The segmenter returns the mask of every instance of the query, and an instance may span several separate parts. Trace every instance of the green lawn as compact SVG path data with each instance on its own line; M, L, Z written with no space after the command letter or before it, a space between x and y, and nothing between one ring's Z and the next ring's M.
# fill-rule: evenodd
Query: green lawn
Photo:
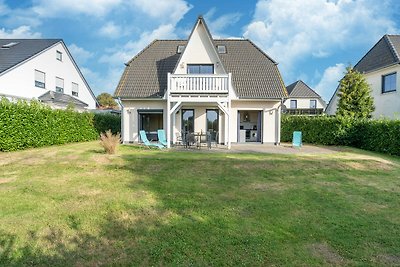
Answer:
M400 265L400 159L347 148L329 155L292 155L174 152L141 149L133 146L123 146L117 155L104 155L97 142L90 142L0 154L0 266L26 265L43 266L152 265L156 266L219 265L277 266L360 265Z

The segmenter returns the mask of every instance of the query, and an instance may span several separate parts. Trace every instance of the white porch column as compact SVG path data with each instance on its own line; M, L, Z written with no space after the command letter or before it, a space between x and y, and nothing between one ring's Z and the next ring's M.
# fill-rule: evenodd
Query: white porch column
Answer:
M167 119L167 128L166 130L167 148L170 148L171 144L171 124L170 120L171 120L170 110L170 106L171 106L169 93L170 87L170 73L168 73L167 76L167 90L166 94L167 100L167 113L166 111Z

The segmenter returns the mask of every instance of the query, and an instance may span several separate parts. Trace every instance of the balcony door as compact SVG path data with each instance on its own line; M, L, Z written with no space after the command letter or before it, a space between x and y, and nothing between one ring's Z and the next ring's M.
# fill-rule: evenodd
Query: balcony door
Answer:
M182 109L182 133L193 133L194 131L194 110L192 109Z
M187 73L190 74L214 74L214 65L212 64L188 64L187 67Z
M219 115L219 111L216 109L208 109L210 110L206 110L206 117L207 123L206 128L208 132L210 132L212 141L218 141L217 137L219 129L219 119L218 121Z

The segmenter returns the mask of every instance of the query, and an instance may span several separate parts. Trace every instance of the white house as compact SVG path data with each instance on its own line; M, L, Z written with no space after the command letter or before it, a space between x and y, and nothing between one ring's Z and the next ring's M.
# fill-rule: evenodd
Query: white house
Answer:
M400 118L400 81L398 71L400 74L400 35L384 35L367 53L354 67L357 70L362 73L371 87L374 100L375 110L372 115L375 118L385 117L390 118ZM336 113L338 102L338 88L337 88L326 109L326 113L332 115Z
M280 121L282 103L287 94L276 63L260 49L248 40L213 39L202 17L199 17L190 35L188 40L155 40L128 62L114 94L122 103L122 138L125 143L139 141L139 130L145 130L152 140L156 138L157 129L165 129L169 145L185 132L211 132L213 137L220 143L224 143L229 147L232 142L280 143Z
M299 80L286 87L289 97L284 101L283 112L288 114L307 115L311 115L322 114L324 109L326 106L325 101L317 93L301 80Z
M13 100L20 99L30 100L37 99L48 104L54 108L66 108L70 102L78 109L82 110L87 109L96 109L97 101L92 91L64 43L61 39L0 39L0 96L6 97Z

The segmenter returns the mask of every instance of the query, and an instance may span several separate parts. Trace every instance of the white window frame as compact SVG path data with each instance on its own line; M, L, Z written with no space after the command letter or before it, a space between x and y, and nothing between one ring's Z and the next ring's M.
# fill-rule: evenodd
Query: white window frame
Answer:
M317 100L315 100L311 99L310 102L310 109L316 109L317 107ZM312 105L313 101L315 103L314 108Z
M71 89L72 93L72 96L76 96L77 98L79 95L79 84L77 83L72 82L72 86L71 84L72 90ZM74 89L74 85L76 85L76 89Z
M35 69L34 76L35 83L35 87L44 88L46 88L46 73L39 70ZM40 76L44 75L43 76L43 77ZM42 78L44 79L41 79Z
M64 79L59 77L56 77L55 80L55 85L56 83L55 90L55 91L60 93L64 93Z
M290 109L297 109L297 100L290 100ZM292 102L293 103L295 104L293 108Z
M56 59L60 61L62 61L63 55L64 54L60 51L56 50Z

